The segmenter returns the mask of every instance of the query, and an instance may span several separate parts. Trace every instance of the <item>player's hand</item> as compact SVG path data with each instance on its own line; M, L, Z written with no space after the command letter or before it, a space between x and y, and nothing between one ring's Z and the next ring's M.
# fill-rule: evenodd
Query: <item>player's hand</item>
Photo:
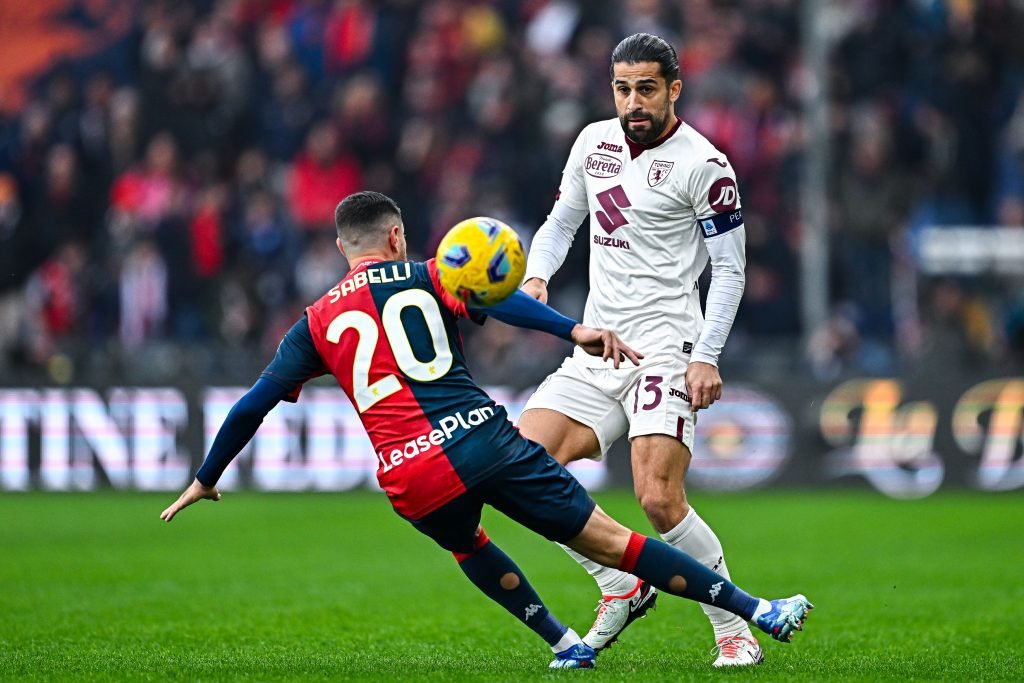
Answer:
M713 365L698 361L691 361L688 366L685 375L685 386L690 398L691 409L695 412L711 405L722 396L722 388L723 384L718 368Z
M531 278L523 284L521 288L526 294L539 301L546 304L548 299L547 286L546 282L539 278Z
M615 368L618 369L622 360L628 359L635 365L639 365L639 361L644 357L642 353L635 351L627 345L611 330L588 327L578 323L572 330L572 340L590 355L601 356L603 360L612 359Z
M200 500L207 499L215 501L219 501L221 497L219 490L215 487L208 487L204 485L197 480L193 480L192 484L182 493L176 501L162 512L160 517L163 521L170 522L179 511L187 507Z

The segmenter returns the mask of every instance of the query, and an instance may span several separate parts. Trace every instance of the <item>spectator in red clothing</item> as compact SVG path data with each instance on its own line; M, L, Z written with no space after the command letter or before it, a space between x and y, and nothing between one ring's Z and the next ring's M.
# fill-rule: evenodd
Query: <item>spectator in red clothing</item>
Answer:
M85 287L83 279L87 263L87 254L78 243L65 243L58 248L53 256L41 265L30 278L27 284L25 301L28 315L27 335L29 357L38 362L42 362L51 355L59 342L75 334L80 328L80 318L85 311L83 304Z
M177 143L169 133L163 132L154 137L149 143L143 163L129 170L116 180L111 190L111 203L117 209L129 212L139 219L146 228L153 230L165 219L184 210L186 193L184 185L180 179Z
M202 280L213 278L221 272L225 261L225 231L223 223L223 214L226 197L226 190L221 184L205 189L200 198L196 210L189 227L192 269L195 276Z
M294 161L288 190L291 213L300 229L307 230L325 229L333 224L333 212L339 198L361 189L362 180L359 167L353 158L339 150L338 136L332 125L322 122L313 126L306 140L305 148Z

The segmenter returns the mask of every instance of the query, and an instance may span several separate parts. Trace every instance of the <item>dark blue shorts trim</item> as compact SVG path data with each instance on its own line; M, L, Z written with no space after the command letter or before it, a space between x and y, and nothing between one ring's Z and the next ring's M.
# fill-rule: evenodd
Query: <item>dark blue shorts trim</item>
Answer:
M522 451L465 493L422 518L410 521L419 531L432 538L442 547L452 552L472 553L483 504L490 505L518 523L552 541L565 543L580 534L592 514L595 503L580 483L538 444L525 440Z

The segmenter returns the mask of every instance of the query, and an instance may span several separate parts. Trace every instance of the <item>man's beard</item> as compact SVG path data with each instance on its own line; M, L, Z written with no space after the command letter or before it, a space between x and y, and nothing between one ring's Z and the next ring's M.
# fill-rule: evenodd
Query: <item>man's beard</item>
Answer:
M629 126L630 119L625 116L620 117L620 124L627 138L636 143L643 144L648 144L655 141L661 134L664 129L668 114L666 111L661 117L653 113L646 113L640 117L650 122L649 128L643 129L631 129Z

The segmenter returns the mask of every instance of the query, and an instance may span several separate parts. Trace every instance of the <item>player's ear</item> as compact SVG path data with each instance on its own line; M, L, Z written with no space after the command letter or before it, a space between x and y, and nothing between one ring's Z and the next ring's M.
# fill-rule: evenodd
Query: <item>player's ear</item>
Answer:
M340 237L336 239L336 243L339 250L343 257L347 257L341 240Z
M669 96L670 102L674 103L679 97L681 93L682 83L680 79L675 79L669 86Z
M392 249L396 253L401 253L402 237L402 228L400 224L394 224L389 230L389 243Z

